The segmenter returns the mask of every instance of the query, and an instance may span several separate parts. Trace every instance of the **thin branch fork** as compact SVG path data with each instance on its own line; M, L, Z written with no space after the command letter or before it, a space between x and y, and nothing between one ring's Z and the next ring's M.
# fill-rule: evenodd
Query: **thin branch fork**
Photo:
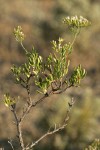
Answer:
M44 100L47 96L45 95L40 99L38 100L34 103L35 104L31 103L29 105L23 113L23 114L20 119L18 117L15 109L13 108L11 108L11 110L13 114L15 119L15 123L17 128L18 137L21 149L24 150L25 150L24 141L23 140L22 133L22 129L21 128L22 122L25 117L30 111L32 107L34 107L39 103Z
M70 103L68 103L69 107L67 111L67 113L64 120L63 124L58 127L57 128L56 123L54 129L51 131L49 128L48 132L43 135L37 140L29 146L26 147L25 150L29 150L39 143L41 140L48 136L60 131L64 129L67 125L67 123L69 119L69 113L71 110L71 109L73 106L75 102L76 101L72 99L74 98L72 98Z
M20 145L20 146L22 149L23 150L27 150L29 149L25 149L24 143L22 135L22 131L21 126L22 122L26 116L30 111L32 107L34 107L41 102L45 100L45 98L46 98L51 95L55 94L59 94L64 92L66 89L72 87L70 86L67 87L63 90L57 93L54 93L57 91L53 92L54 91L50 90L49 93L44 95L39 99L33 103L31 100L29 104L28 103L28 108L27 106L25 112L24 110L22 116L18 119L15 109L12 110L13 114L15 118L17 129L18 137ZM64 129L67 124L68 123L64 123L63 125L59 127L54 129L53 131L49 131L40 138L34 143L31 145L33 147L34 146L44 138L49 135L53 134L63 129ZM29 92L28 95L30 98L30 92L28 91Z
M73 86L71 85L69 85L64 88L65 89L59 90L55 90L57 91L50 90L48 94L47 92L47 96L46 94L44 95L43 96L43 97L38 100L37 101L33 103L31 99L30 98L30 91L28 86L27 90L28 96L29 101L28 106L24 112L23 110L23 113L21 117L20 118L20 122L23 121L23 120L25 117L30 111L32 107L34 107L41 102L45 100L45 98L46 98L53 94L60 94L64 92L69 88ZM62 84L63 86L65 82L65 79Z
M44 96L35 102L33 103L31 102L23 113L20 119L20 122L24 121L23 120L30 111L32 107L34 107L41 102L47 97L45 94Z
M45 100L45 98L49 97L50 95L64 93L62 92L67 91L65 90L69 88L73 85L71 85L69 86L64 89L60 91L55 91L55 92L51 90L48 95L43 95L43 97L42 97L38 100L35 102L33 104L31 100L31 104L30 102L28 106L26 109L23 113L20 119L20 122L23 121L23 120L25 117L30 111L32 107L34 107L41 102Z
M25 148L25 150L29 150L39 143L41 140L48 136L53 134L62 130L67 126L67 122L63 122L65 123L57 128L56 125L56 123L54 129L51 131L47 130L49 131L46 133L33 143L29 146ZM67 119L68 118L65 119L66 121L70 118Z

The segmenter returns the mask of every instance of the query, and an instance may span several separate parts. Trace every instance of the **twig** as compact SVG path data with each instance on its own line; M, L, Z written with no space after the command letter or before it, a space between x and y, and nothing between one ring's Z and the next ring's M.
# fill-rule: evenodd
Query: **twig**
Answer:
M23 110L23 113L21 117L20 118L20 122L22 122L25 117L30 111L32 107L34 107L41 102L45 100L45 98L46 98L51 95L54 94L59 94L64 92L73 85L69 85L64 88L65 89L59 90L58 89L55 91L53 91L53 89L49 91L50 92L46 95L47 94L43 95L44 96L33 103L30 97L30 89L28 85L30 79L28 79L27 82L26 91L27 89L28 97L29 101L28 106L24 112ZM62 83L63 86L65 83L65 79ZM60 87L59 86L59 88L60 88Z
M73 86L74 85L69 85L64 88L65 89L55 91L52 93L56 94L60 94L64 92L69 88Z
M22 149L23 150L25 149L23 140L22 136L22 132L21 125L22 122L26 116L30 111L32 107L34 107L41 102L45 100L45 98L46 98L51 95L54 94L58 94L63 93L66 89L71 87L73 85L68 85L70 86L65 87L63 90L59 91L58 90L54 92L52 90L47 94L44 95L39 99L33 103L31 99L30 98L30 91L28 85L27 88L28 97L29 101L28 106L27 106L25 111L23 111L23 113L21 117L20 118L19 120L18 118L15 110L12 111L14 115L16 122L18 136L20 145ZM36 141L35 143L38 143L40 141L45 137L48 135L50 135L64 128L67 124L63 124L63 125L56 129L52 131L48 132L39 139L38 142ZM34 142L33 144L34 146Z
M23 113L20 119L19 120L21 123L25 117L30 111L32 107L34 107L41 102L48 96L44 95L42 95L44 96L35 102L34 103L30 103L26 109Z
M32 148L37 144L43 139L49 135L51 135L57 132L59 132L59 131L64 129L67 125L67 123L64 123L64 124L57 128L56 129L56 125L52 131L49 131L42 136L37 140L29 146L24 149L27 150L28 150Z
M72 107L75 102L76 101L72 99L74 98L72 98L70 103L68 103L69 107L67 111L67 112L66 116L62 125L60 125L57 129L57 125L55 123L54 128L51 132L50 129L47 131L49 132L47 132L43 135L37 140L29 146L26 147L25 150L29 150L39 143L41 140L48 136L53 134L62 130L67 126L67 122L69 119L69 113Z
M9 143L12 149L13 150L14 150L14 149L11 139L9 139L8 143Z

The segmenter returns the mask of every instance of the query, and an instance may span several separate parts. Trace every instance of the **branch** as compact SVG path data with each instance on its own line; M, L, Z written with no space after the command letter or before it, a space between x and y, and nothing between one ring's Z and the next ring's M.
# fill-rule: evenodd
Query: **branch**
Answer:
M33 103L32 104L32 100L31 102L28 106L24 112L23 110L23 113L20 119L20 122L23 121L23 120L25 117L30 111L32 107L34 107L41 102L45 100L45 98L49 97L51 95L55 94L59 94L64 92L69 88L73 86L71 85L68 86L63 89L58 91L59 90L55 91L50 90L48 94L46 95L47 94L44 95L39 99ZM63 84L64 84L64 83L63 82Z
M32 107L34 107L41 102L48 96L44 95L43 96L43 97L36 101L37 102L31 103L29 104L25 111L23 111L23 113L20 119L20 122L24 121L23 120L30 111Z
M16 113L15 109L11 109L11 110L13 114L15 119L15 123L17 128L18 137L21 149L24 150L25 150L24 144L23 140L22 135L21 123L18 118Z
M10 145L12 149L13 150L14 150L13 143L12 145L12 140L10 139L9 138L8 142Z
M29 146L26 147L25 150L29 150L39 143L41 140L48 136L60 131L64 129L67 125L67 123L69 119L69 113L72 107L75 102L76 101L72 99L74 98L72 98L70 103L68 103L69 107L67 111L67 113L63 122L63 124L58 127L56 127L56 123L54 128L51 132L50 129L47 131L49 132L47 132L43 135L37 140Z
M69 85L64 88L60 90L54 91L53 94L60 94L64 92L69 88L73 86L74 85Z
M73 85L68 85L70 86L65 87L63 90L59 91L58 90L54 92L52 90L47 94L43 95L43 97L42 97L33 103L32 102L31 100L29 104L28 102L28 106L27 106L25 111L23 111L23 113L19 120L18 119L15 111L13 111L15 117L17 128L18 136L20 143L20 145L23 149L24 145L22 135L21 124L24 119L26 116L30 111L32 107L34 107L41 102L45 100L45 98L46 98L51 95L54 94L58 94L63 93L66 89L71 87ZM50 135L58 131L63 129L67 124L64 124L55 130L48 132L46 133L48 134L43 135L39 140L38 142L42 140L42 139L48 135ZM28 95L30 99L30 91L28 94ZM68 111L67 112L68 114Z
M25 150L29 150L39 143L41 140L48 136L53 134L62 130L67 126L67 122L65 122L65 123L57 128L56 127L56 123L54 129L51 131L47 130L49 131L46 133L33 143L29 146L25 148ZM70 118L66 119L67 120Z

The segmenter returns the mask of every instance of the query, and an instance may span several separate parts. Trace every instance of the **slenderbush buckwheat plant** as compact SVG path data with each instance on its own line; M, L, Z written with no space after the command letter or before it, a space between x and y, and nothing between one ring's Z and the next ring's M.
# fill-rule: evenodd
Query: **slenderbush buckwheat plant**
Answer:
M35 106L43 101L45 102L45 99L50 96L54 94L58 94L62 93L68 89L69 88L74 86L76 87L80 85L81 80L85 77L86 73L85 69L82 68L81 64L80 64L76 67L74 69L70 77L69 78L68 72L70 63L69 56L70 55L71 55L73 49L73 45L76 39L82 28L90 26L90 22L86 19L81 16L79 17L75 16L73 17L67 17L63 19L63 23L69 28L74 35L74 38L72 42L67 43L63 40L65 39L60 38L56 41L52 40L52 53L47 57L45 61L43 59L37 52L33 46L31 51L29 51L24 47L23 43L25 36L20 26L14 29L14 35L16 40L20 43L22 47L25 52L26 58L26 62L20 66L13 65L11 69L12 72L15 78L16 84L23 86L21 87L26 89L28 95L28 99L26 99L25 104L26 105L22 106L23 113L19 116L17 111L16 108L17 102L16 104L16 99L12 98L8 93L4 95L4 104L9 108L12 113L14 117L17 133L18 141L20 146L20 150L28 150L33 149L33 147L46 137L64 129L66 127L69 117L69 113L74 103L74 102L73 98L69 104L69 109L66 111L65 109L65 116L66 116L63 121L59 126L55 124L53 129L48 129L48 131L42 136L34 142L32 140L32 143L26 143L29 145L25 145L23 136L23 132L22 125L24 121L24 119L30 111L32 108L33 110ZM33 83L37 88L36 93L37 91L41 95L39 99L36 100L32 99L30 92L30 88L31 88L30 84L33 85L29 82L33 82ZM14 148L13 143L10 143L12 148L13 150Z

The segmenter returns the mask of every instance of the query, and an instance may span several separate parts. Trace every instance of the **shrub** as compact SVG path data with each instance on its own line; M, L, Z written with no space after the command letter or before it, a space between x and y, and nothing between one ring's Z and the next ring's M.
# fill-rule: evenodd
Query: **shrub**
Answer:
M54 127L50 127L46 133L34 142L28 145L25 144L23 136L22 127L24 120L31 109L33 109L37 105L42 102L46 102L45 101L46 98L52 96L50 95L58 94L62 93L72 86L76 87L80 86L80 84L81 80L85 77L86 73L85 69L82 68L81 64L74 68L73 72L72 73L70 77L69 74L69 68L70 62L69 58L73 50L73 45L78 35L83 27L86 27L90 25L90 22L86 19L81 16L79 17L75 16L71 17L67 17L63 19L64 24L66 25L73 34L74 38L71 42L67 43L61 38L58 39L58 41L52 41L52 47L53 53L49 54L45 61L37 52L33 46L31 51L29 51L24 47L23 43L25 36L23 32L21 27L19 26L16 28L14 30L15 39L20 43L25 53L26 58L26 62L20 66L13 65L13 66L11 70L15 78L16 84L18 84L22 86L27 92L28 97L25 102L24 106L21 106L23 113L19 115L18 114L16 107L17 107L17 100L11 96L7 92L4 96L4 101L5 105L9 108L12 113L14 117L16 127L17 131L17 135L20 149L23 150L27 150L31 149L36 145L43 139L48 136L53 134L65 128L68 122L70 109L71 109L75 101L73 99L68 103L69 107L65 112L65 117L60 125L54 124ZM37 92L41 95L38 100L34 100L32 99L31 90L32 86L30 85L35 85L37 89L36 93ZM13 150L14 148L13 143L9 142L12 148Z

